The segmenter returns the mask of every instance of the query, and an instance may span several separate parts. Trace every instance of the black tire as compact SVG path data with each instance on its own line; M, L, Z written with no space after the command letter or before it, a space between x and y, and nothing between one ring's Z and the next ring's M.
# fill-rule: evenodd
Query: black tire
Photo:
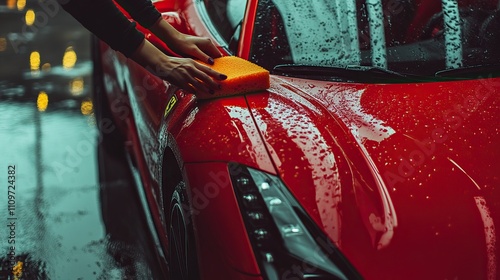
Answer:
M194 230L191 218L190 219L189 203L184 182L181 181L176 187L172 195L168 215L168 229L169 251L168 249L170 272L170 279L181 280L196 280L200 279L197 257L197 253L194 235Z

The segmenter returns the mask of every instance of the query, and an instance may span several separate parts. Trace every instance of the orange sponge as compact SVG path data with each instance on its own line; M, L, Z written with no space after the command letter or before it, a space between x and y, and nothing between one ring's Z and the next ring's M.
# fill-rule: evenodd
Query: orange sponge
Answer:
M197 94L198 99L207 99L225 96L231 96L268 89L270 86L270 80L269 71L253 63L241 58L233 56L227 56L214 59L214 65L207 65L218 72L226 75L227 79L219 82L221 85L221 89L215 91L214 95L204 94Z

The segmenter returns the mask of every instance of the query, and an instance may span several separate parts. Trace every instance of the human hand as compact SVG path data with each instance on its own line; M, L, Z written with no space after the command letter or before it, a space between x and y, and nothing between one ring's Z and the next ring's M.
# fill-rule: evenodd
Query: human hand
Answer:
M169 48L176 53L182 56L188 56L209 64L213 64L213 58L221 57L222 55L217 48L209 38L189 35L181 33L171 26L168 22L161 18L161 19L156 22L150 29L156 36L166 43Z
M135 61L147 69L154 74L162 78L183 89L190 91L194 93L201 92L213 94L215 89L220 89L220 85L216 81L226 79L226 76L213 70L209 67L201 64L189 58L169 57L145 39L141 45L131 57Z
M213 64L213 58L221 57L222 55L217 48L212 42L209 38L193 36L180 33L175 40L170 41L172 42L167 42L169 47L175 52L183 56L193 57L199 60L209 64Z
M217 83L216 80L223 80L227 78L227 76L217 72L206 66L194 61L193 59L187 58L167 57L169 58L156 66L157 75L164 79L181 88L191 91L196 94L198 92L203 92L211 94L214 94L214 91L221 88L220 84Z

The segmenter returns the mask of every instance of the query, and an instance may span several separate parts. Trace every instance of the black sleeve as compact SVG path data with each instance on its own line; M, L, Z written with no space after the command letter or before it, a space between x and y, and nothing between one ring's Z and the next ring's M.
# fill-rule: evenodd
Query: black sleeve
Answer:
M134 20L144 27L147 28L151 27L161 16L157 9L155 8L150 0L115 0L123 9L127 11Z
M133 53L140 45L144 39L144 35L135 28L136 24L128 20L113 2L112 0L58 0L62 7L86 28L100 39L107 43L112 49L122 52L125 56L130 57Z

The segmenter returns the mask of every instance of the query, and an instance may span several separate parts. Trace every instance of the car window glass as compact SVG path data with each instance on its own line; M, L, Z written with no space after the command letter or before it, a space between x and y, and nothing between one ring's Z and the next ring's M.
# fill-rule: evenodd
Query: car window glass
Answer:
M244 14L247 0L216 0L218 1L205 0L204 2L208 13L213 23L222 37L228 42L230 41L236 30L238 25L242 21Z
M301 64L327 66L346 66L351 65L374 66L410 74L431 75L441 70L476 66L500 61L500 4L498 0L322 0L315 1L300 0L261 0L258 5L250 56L251 60L269 69L280 64Z

